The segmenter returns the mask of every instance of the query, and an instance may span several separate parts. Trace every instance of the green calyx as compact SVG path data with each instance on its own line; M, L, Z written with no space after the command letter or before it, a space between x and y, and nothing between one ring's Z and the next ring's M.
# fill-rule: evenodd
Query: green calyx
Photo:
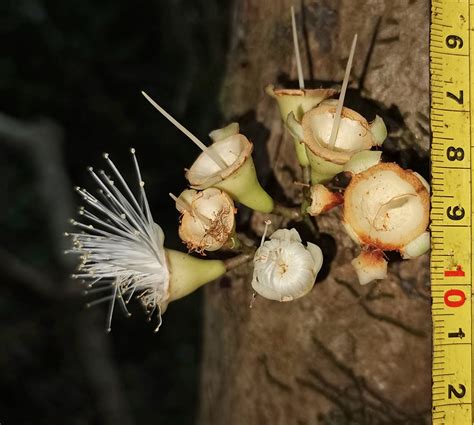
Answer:
M250 156L239 169L218 183L214 184L214 187L221 189L228 193L233 199L245 205L254 210L267 213L271 212L274 207L274 202L270 195L263 189L258 180L253 160Z
M278 104L282 120L285 122L289 114L292 112L299 121L305 113L320 104L324 100L335 95L338 91L331 89L275 89L273 85L269 85L265 88L265 92L276 100Z
M265 92L277 101L281 117L285 125L290 114L294 116L296 120L300 121L305 113L319 105L324 100L336 94L336 90L328 89L317 89L313 90L297 89L275 89L273 85L270 85L265 88ZM309 164L305 149L299 138L295 137L294 142L297 158L301 166L308 166Z
M311 150L307 148L306 150L311 168L311 184L323 184L328 182L337 174L343 171L344 167L343 165L337 164L324 159L319 156L314 154Z
M190 255L177 251L169 249L165 249L166 256L169 274L169 302L179 299L186 296L205 284L220 277L226 272L226 268L224 262L219 260L208 260L196 258Z

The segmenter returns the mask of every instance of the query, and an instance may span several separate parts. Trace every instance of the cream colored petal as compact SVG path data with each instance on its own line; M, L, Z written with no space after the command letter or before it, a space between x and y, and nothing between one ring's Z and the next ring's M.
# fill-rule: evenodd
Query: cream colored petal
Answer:
M351 262L351 263L356 271L360 284L364 285L376 280L386 279L387 275L387 262L384 258L382 252L372 252L362 251L360 255Z

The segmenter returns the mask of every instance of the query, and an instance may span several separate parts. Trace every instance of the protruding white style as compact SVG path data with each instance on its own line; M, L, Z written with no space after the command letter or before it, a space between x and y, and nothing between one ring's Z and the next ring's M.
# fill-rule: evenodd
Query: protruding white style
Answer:
M274 232L268 241L264 241L265 233L261 243L254 257L254 270L252 282L253 289L260 295L268 299L284 302L299 298L307 294L314 286L317 275L321 268L323 261L323 255L321 250L316 244L308 243L306 248L302 243L300 236L295 229L281 229Z
M77 191L88 205L88 209L82 208L79 212L89 224L72 221L73 225L83 231L79 233L72 233L73 247L69 252L80 255L82 261L79 268L79 273L73 276L89 281L89 293L111 291L108 295L90 304L94 304L104 301L110 301L106 330L110 331L113 312L116 300L129 315L126 305L134 295L140 300L150 317L156 312L158 319L157 330L161 323L161 313L167 306L169 295L169 275L164 246L164 234L160 226L153 221L134 150L132 149L132 155L138 182L139 194L138 200L112 161L104 154L107 163L112 172L112 178L103 171L96 172L90 167L89 172L100 188L97 198L85 189L77 188Z
M346 92L350 76L351 69L357 41L357 34L355 34L353 40L347 64L340 94L336 110L332 129L331 134L329 141L329 149L333 149L335 146L337 136L339 129L340 120Z
M182 240L190 251L195 251L202 253L205 251L215 251L223 247L229 240L235 229L235 208L232 199L224 192L215 188L209 188L202 191L197 191L192 189L188 189L182 192L178 198L174 197L176 204L176 208L182 213L179 229L179 235Z
M296 22L295 17L294 8L295 7L291 6L291 10L292 32L294 45L295 57L296 61L299 86L300 90L305 88L300 54L299 47Z
M156 102L149 96L143 91L141 93L150 103L156 109L176 127L188 137L192 141L207 155L215 162L219 168L224 169L228 166L223 159L219 155L212 151L193 134L180 123L165 110Z

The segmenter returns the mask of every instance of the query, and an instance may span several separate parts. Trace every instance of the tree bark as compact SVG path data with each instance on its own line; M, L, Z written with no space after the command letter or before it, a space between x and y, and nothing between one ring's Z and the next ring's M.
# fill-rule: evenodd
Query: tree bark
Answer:
M317 283L309 295L293 302L279 303L257 298L252 309L251 265L245 266L206 289L200 423L204 425L314 424L430 424L431 382L431 330L428 255L415 260L390 262L388 279L364 286L359 285L350 261L360 251L342 229L341 210L337 209L317 220L322 235L317 239L307 228L299 228L304 239L320 244L325 255L325 266ZM387 158L428 176L429 121L428 52L429 2L421 0L368 0L360 3L349 0L316 0L295 5L306 86L315 88L341 82L353 35L358 32L359 40L352 70L352 83L346 104L353 107L371 120L376 112L388 123L390 136L383 146ZM238 120L242 130L254 143L254 156L259 176L269 192L282 202L299 204L301 189L294 181L301 180L292 142L282 126L276 104L262 92L265 85L296 86L296 67L293 54L289 0L235 0L227 74L221 98L225 121ZM254 213L250 216L241 210L241 227L260 236L266 216ZM273 229L294 225L275 216L271 216Z

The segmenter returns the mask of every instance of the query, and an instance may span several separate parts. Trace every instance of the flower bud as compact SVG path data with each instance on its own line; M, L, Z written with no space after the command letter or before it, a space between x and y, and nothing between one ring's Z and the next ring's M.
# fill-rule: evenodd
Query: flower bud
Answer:
M263 242L257 251L254 258L254 272L252 282L253 289L260 295L268 299L284 302L299 298L307 294L313 287L318 273L321 268L323 261L322 251L316 244L308 243L306 247L301 243L301 239L296 229L280 229L273 233L269 241Z

